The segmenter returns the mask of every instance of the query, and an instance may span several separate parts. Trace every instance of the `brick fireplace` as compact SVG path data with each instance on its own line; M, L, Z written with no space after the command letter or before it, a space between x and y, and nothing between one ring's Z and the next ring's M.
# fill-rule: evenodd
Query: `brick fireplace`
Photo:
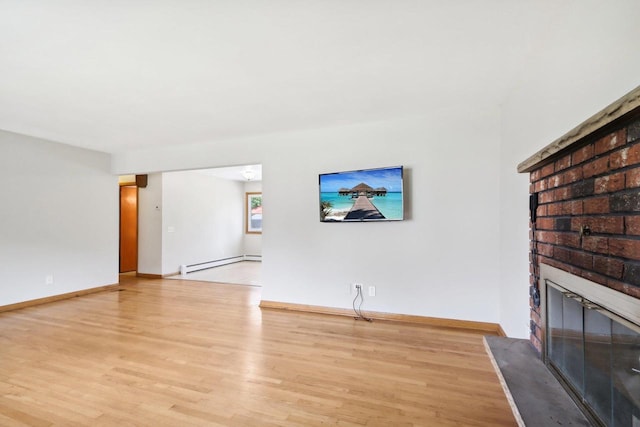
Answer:
M540 306L537 302L537 288L540 276L540 264L547 264L634 297L640 299L640 87L624 98L590 119L519 166L519 172L530 172L530 192L535 212L532 216L530 236L531 342L540 353L543 349L543 342Z
M568 386L598 423L605 425L640 425L640 360L640 223L640 86L584 122L519 165L517 171L530 173L530 341L548 365L557 365L560 379L567 379Z

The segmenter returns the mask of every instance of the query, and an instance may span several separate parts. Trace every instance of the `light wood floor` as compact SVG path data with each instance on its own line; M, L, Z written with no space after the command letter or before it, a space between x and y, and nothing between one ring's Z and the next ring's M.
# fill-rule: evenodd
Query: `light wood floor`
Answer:
M480 333L426 326L386 322L369 323L342 317L263 310L258 307L260 288L174 280L128 279L119 291L99 293L0 314L0 425L59 426L192 426L454 426L512 426L516 423L485 351Z

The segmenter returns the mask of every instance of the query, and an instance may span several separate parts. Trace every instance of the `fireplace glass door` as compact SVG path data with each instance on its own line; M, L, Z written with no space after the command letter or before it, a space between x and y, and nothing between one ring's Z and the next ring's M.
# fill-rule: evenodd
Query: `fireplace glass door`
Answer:
M585 360L584 383L584 397L586 402L590 407L606 425L611 425L611 414L612 408L611 397L612 393L610 372L612 351L611 334L611 319L603 315L594 306L586 305L584 312L584 323L585 329L584 340Z
M632 427L640 427L640 330L632 325L624 325L613 321L612 330L612 364L613 410L614 426L620 426L629 425L629 418L633 422Z
M606 310L594 303L547 280L547 308L547 361L553 369L567 384L578 401L582 403L592 417L604 425L620 427L640 427L640 327Z

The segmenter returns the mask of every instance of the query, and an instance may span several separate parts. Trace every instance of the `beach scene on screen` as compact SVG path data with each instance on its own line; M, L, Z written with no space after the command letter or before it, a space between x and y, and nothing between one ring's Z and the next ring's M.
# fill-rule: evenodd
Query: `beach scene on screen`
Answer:
M387 168L334 173L320 175L320 213L321 221L328 222L354 221L399 220L403 219L402 167Z

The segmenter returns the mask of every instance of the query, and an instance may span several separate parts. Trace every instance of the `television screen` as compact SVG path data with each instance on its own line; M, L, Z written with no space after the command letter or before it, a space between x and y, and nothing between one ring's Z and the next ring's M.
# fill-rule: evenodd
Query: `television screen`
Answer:
M320 201L320 220L324 222L379 221L402 220L404 215L403 204L403 166L340 172L323 174L319 175Z

